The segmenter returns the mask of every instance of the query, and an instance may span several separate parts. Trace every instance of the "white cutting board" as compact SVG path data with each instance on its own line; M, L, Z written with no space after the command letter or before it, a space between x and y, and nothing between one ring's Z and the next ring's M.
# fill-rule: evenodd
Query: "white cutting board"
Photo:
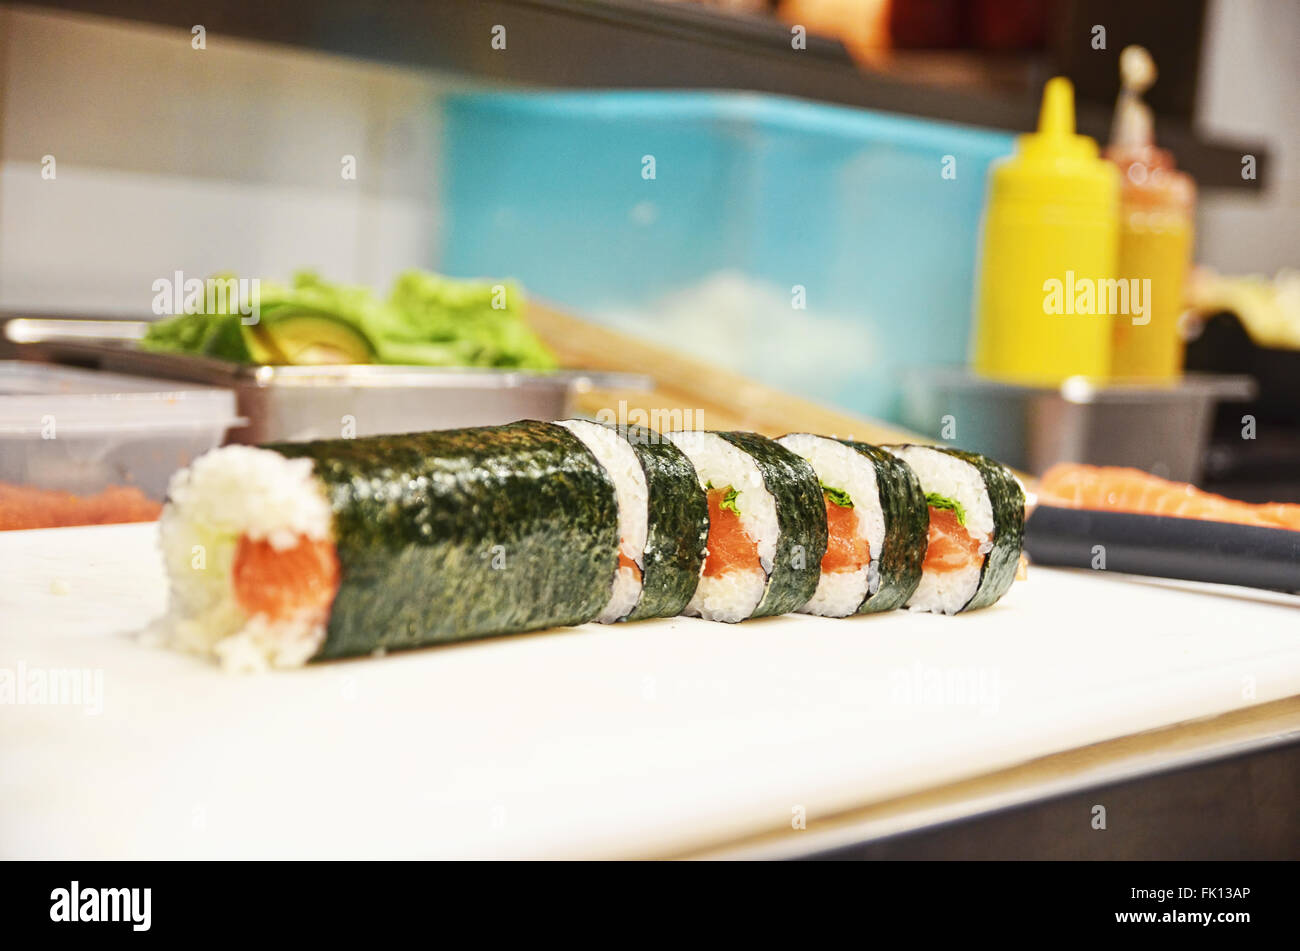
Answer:
M139 645L127 635L162 611L166 594L152 524L0 533L0 670L86 669L102 677L101 712L80 705L0 705L0 856L45 858L559 856L634 856L716 844L750 833L787 827L799 807L813 830L820 816L1081 745L1300 693L1300 599L1235 589L1179 588L1103 574L1035 569L995 608L956 618L900 613L840 621L791 616L731 626L684 619L607 627L597 625L329 664L261 676L229 676L199 659Z

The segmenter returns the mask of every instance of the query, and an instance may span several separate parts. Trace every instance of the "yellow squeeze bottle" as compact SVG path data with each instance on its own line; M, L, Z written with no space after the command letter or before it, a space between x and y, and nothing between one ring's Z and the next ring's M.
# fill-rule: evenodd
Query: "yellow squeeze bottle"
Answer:
M992 167L983 228L981 269L978 280L973 364L977 373L996 380L1034 385L1055 385L1074 375L1103 379L1109 375L1114 317L1107 312L1106 284L1117 272L1119 177L1116 167L1100 158L1095 140L1075 134L1073 88L1067 78L1055 77L1045 85L1037 132L1019 136L1015 154Z

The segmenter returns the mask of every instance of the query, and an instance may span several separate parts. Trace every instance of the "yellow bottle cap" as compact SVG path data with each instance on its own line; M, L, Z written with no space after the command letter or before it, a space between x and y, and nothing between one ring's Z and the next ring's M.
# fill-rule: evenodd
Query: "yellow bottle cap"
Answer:
M1117 200L1118 177L1112 165L1100 159L1097 143L1090 137L1076 134L1073 85L1065 77L1054 77L1044 86L1037 131L1018 136L1016 154L995 167L992 178L993 200L1006 199L1075 205L1090 203L1110 204Z

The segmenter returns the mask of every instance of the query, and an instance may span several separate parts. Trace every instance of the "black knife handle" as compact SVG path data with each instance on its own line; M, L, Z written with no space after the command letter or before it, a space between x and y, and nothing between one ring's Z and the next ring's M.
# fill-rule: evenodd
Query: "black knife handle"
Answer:
M1300 531L1172 517L1064 508L1041 505L1036 508L1025 526L1025 549L1033 564L1087 568L1096 567L1099 545L1104 552L1105 570L1155 577L1235 585L1300 593Z

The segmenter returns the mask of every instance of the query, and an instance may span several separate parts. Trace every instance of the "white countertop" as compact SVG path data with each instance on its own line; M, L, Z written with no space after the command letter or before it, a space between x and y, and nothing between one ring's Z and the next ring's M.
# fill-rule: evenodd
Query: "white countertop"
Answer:
M557 856L631 856L674 853L789 826L800 809L813 830L819 817L1082 745L1300 694L1300 598L1236 589L1174 585L1095 573L1036 568L995 608L955 618L899 613L838 621L792 615L731 626L689 619L575 628L321 665L263 676L232 676L197 658L142 646L128 635L162 612L166 595L153 524L0 533L0 676L46 682L55 670L85 671L86 704L33 703L30 685L0 702L0 856L68 858Z

